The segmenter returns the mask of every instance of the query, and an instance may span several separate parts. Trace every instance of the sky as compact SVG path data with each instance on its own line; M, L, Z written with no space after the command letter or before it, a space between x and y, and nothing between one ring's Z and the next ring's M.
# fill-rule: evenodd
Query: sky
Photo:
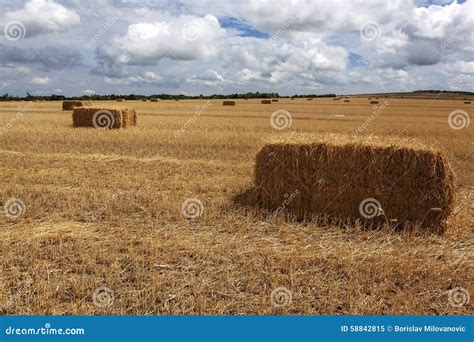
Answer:
M99 94L169 94L206 95L216 93L277 92L281 95L338 93L346 94L434 89L474 91L474 0L242 0L237 1L213 0L32 0L24 1L0 0L0 92L22 96L27 94L76 96Z

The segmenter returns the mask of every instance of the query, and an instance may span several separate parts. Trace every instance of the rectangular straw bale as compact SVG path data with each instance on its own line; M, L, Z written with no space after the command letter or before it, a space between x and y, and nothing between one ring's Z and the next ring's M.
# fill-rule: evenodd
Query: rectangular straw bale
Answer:
M288 215L303 220L319 219L323 217L354 223L357 219L365 226L379 226L387 222L398 229L417 226L426 231L439 232L444 231L445 221L453 210L454 192L454 175L446 156L432 148L399 140L383 143L374 137L353 141L351 138L331 135L331 137L292 138L274 142L263 147L256 157L255 178L259 206L272 210L278 209L289 194L299 191L299 195L287 204ZM361 203L365 200L374 203L371 199L376 199L380 205L381 211L376 210L373 218L362 215Z
M78 107L73 109L73 127L94 127L93 119L95 114L98 113L96 123L97 121L100 127L104 127L105 123L109 123L106 126L110 129L126 128L130 126L137 126L137 114L134 109L124 108L110 108L88 107Z
M379 101L378 101L372 100L374 101L370 101L370 104L379 104Z
M161 100L158 98L151 98L151 102L158 102Z
M273 102L270 100L261 100L261 104L270 104Z
M64 102L63 100L62 109L65 110L72 110L76 107L89 106L91 106L91 101L87 101L71 100L65 100Z
M270 101L274 102L278 102L280 100L276 99L273 99Z
M224 102L223 100L223 105L226 106L235 106L236 102L234 101L229 100L225 100Z

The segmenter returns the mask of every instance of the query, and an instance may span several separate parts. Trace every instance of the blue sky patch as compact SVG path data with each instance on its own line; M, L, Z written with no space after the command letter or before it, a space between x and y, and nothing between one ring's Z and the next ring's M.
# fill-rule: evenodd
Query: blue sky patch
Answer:
M264 39L269 39L269 34L265 32L260 31L249 25L241 21L236 18L230 17L222 17L224 18L219 18L219 22L222 28L232 28L239 31L239 36L246 37L254 37Z

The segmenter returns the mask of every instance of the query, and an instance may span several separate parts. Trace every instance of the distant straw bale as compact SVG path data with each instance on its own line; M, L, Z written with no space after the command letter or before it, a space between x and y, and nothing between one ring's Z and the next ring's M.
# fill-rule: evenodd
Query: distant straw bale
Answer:
M126 108L110 108L88 107L78 107L73 109L73 127L93 127L99 129L113 129L126 128L130 126L137 126L137 114L135 110Z
M273 102L270 100L261 100L261 104L270 104Z
M223 100L223 105L226 106L235 106L236 104L236 102L234 101L229 100L225 100L224 102Z
M418 227L425 231L442 232L446 221L453 209L454 195L454 175L446 156L438 150L416 143L399 139L379 139L375 137L354 140L347 136L331 135L294 135L273 142L263 147L256 157L255 178L257 193L257 205L272 210L277 209L288 195L298 190L300 194L286 205L288 216L301 220L318 220L324 217L346 223L361 222L364 226L377 227L386 223L398 229Z
M87 100L88 101L70 100L64 100L62 104L62 109L65 110L72 110L76 107L92 106L92 102Z

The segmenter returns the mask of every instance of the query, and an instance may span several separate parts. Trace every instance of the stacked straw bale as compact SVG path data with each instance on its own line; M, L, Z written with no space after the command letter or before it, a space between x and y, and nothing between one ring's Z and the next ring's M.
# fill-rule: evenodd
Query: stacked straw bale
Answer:
M64 102L63 100L62 109L65 110L72 110L76 107L92 106L91 105L91 101L87 101L71 100L65 100Z
M294 135L289 138L284 137L263 147L256 157L255 179L257 192L257 205L272 210L277 209L288 195L298 190L299 194L286 207L289 216L301 220L329 218L338 222L353 223L358 220L365 226L380 226L386 223L398 229L417 227L430 232L443 232L447 218L453 210L454 192L454 175L446 156L439 151L420 144L393 138L382 144L376 137L360 138L356 141L347 136L325 135ZM367 199L373 203L375 198L380 205L372 218L361 214L370 208L361 208L361 203Z
M235 106L236 104L236 102L234 101L229 100L225 100L224 102L223 100L223 105L226 106Z
M73 127L92 127L104 129L113 129L126 128L130 126L137 126L137 114L134 109L122 108L110 108L88 107L78 107L73 109Z

